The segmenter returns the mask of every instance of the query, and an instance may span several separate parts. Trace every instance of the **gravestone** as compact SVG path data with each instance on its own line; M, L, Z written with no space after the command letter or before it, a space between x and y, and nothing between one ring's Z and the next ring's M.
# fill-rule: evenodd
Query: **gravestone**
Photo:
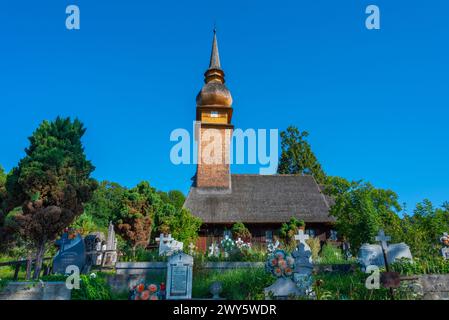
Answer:
M68 233L66 231L55 243L59 248L59 249L53 260L53 273L64 274L66 273L66 268L71 265L77 266L81 273L85 271L86 260L85 247L84 241L80 234L76 234L75 238L70 238Z
M105 239L105 235L101 232L95 232L86 236L84 239L86 254L86 272L89 272L92 266L96 266L101 265L102 257L101 248L101 244Z
M385 266L384 258L381 245L363 244L359 250L358 259L359 263L361 263L363 269L370 265L374 265L380 267ZM402 258L406 258L412 260L412 257L409 246L404 243L400 243L396 244L392 244L387 246L386 253L388 263L390 264Z
M220 297L220 293L223 291L223 287L221 282L219 281L214 281L210 286L210 292L212 295L212 299L217 300L221 300L224 299Z
M103 264L105 266L110 266L108 267L114 266L117 261L117 239L115 235L115 232L114 227L112 223L110 223L108 229L108 236L106 244L106 252L104 252L105 257L104 255Z
M386 252L387 258L387 262L390 264L398 260L403 258L411 260L413 259L412 256L410 249L408 245L404 243L398 243L396 244L392 244L388 245Z
M268 299L271 297L278 299L287 299L293 296L300 296L301 292L294 282L290 278L286 278L280 277L282 278L277 279L275 283L268 287L264 288L265 298Z
M277 239L274 243L271 239L266 241L267 243L267 250L269 253L273 253L279 246L280 244L278 240Z
M449 258L449 247L443 247L441 250L441 254L445 260L448 260Z
M350 249L351 247L350 248L350 243L346 241L344 241L342 245L342 247L344 254L346 260L348 260L352 258L352 254Z
M196 252L196 248L197 249L195 245L191 242L190 243L188 247L189 249L189 254L193 256Z
M278 273L279 277L274 284L264 289L265 296L267 299L271 297L278 299L286 299L292 296L297 297L313 297L312 282L313 284L312 274L313 270L312 255L310 248L305 241L310 237L306 234L304 234L304 230L299 230L297 235L295 235L295 240L299 241L297 248L293 251L291 257L282 250L277 250L269 256L267 263L267 269L270 270L277 268L284 273L281 277ZM293 270L289 270L284 265L292 266Z
M293 279L300 292L300 296L310 296L312 293L312 281L313 283L312 274L313 270L312 255L310 248L305 241L309 238L307 235L305 235L303 230L299 230L298 235L295 236L295 239L299 241L298 245L295 251L292 252L292 255L295 260L295 267L293 275Z
M160 234L160 237L156 238L157 239L155 240L159 242L159 255L162 256L170 256L177 252L182 251L183 249L183 243L175 240L171 235L165 236L164 234Z
M192 281L193 261L193 257L181 252L170 256L167 265L167 277L166 298L174 300L181 299L191 299L192 291Z
M220 250L217 244L215 242L213 243L209 246L209 250L208 255L210 257L219 257L219 252Z
M337 231L336 230L332 230L331 229L330 234L329 240L333 241L337 241L338 239Z
M445 260L448 260L449 258L449 235L446 231L441 238L440 236L440 242L443 246L441 250L441 254Z

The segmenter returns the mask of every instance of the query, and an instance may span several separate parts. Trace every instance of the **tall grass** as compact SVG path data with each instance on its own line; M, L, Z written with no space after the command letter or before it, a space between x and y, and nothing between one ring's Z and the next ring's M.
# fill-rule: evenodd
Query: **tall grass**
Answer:
M235 269L223 271L215 271L211 272L205 271L200 271L194 274L193 283L192 294L194 298L210 298L211 296L209 288L213 282L218 281L222 283L223 289L221 296L224 298L232 300L259 300L264 299L263 289L271 284L275 281L274 277L265 271L264 268L257 268L255 269Z

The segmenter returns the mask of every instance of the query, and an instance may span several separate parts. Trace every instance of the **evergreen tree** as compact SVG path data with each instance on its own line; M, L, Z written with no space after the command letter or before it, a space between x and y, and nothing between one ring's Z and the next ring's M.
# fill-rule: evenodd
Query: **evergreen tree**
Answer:
M86 158L82 144L81 139L85 132L83 124L78 120L71 121L69 117L65 119L59 117L53 122L44 121L29 139L31 145L25 150L26 155L12 171L7 179L6 186L8 197L6 206L8 211L20 205L21 211L13 217L19 228L20 234L36 248L36 261L34 279L39 276L47 243L52 240L73 222L75 218L83 212L83 204L89 200L96 187L96 183L90 176L95 167Z
M277 172L280 174L285 174L312 175L319 184L324 184L326 176L321 166L313 152L309 143L307 142L308 132L304 131L300 132L297 127L289 126L286 131L281 132L281 155Z

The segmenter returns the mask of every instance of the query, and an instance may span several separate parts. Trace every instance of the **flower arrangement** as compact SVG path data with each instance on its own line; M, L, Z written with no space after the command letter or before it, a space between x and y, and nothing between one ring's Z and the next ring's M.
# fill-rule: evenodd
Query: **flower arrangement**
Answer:
M269 255L266 265L266 269L270 272L277 277L284 277L288 278L292 276L295 263L295 259L291 255L286 253L284 250L277 249Z
M147 285L142 281L135 286L134 286L132 290L131 291L130 300L159 300L159 293L158 286L155 284L149 284Z
M240 238L236 241L235 242L236 247L241 251L246 251L250 250L252 245L251 244L250 242L245 242Z
M449 234L445 232L441 238L440 236L440 243L447 247L449 247Z
M225 252L226 253L228 253L232 251L235 247L235 243L231 238L227 237L220 242L221 246Z

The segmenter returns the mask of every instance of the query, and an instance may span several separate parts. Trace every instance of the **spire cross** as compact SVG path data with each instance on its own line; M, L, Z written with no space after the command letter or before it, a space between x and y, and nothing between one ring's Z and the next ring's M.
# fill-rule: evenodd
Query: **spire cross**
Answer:
M388 244L387 242L391 240L391 237L386 235L385 234L383 229L381 229L378 234L375 238L376 241L381 242L381 247L382 245L383 250L386 250L388 246Z

